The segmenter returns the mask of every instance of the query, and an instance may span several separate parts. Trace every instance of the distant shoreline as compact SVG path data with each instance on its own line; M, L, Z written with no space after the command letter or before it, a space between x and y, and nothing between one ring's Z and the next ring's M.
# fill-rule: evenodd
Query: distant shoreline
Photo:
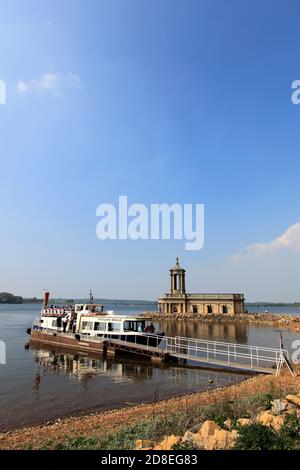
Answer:
M37 303L42 304L44 299L35 297L29 298L25 298L8 293L0 293L0 304L16 304ZM113 305L115 304L122 305L136 305L134 306L143 305L157 305L157 301L148 300L118 299L106 299L94 298L95 303L101 303ZM77 298L73 299L69 298L50 298L49 303L52 304L65 304L82 303L89 302L89 298Z
M43 303L43 299L34 297L26 298L21 296L17 296L13 294L3 292L2 294L0 291L0 304L8 304ZM132 305L156 305L158 300L115 299L107 299L95 298L94 301L96 303L113 304ZM246 307L269 308L275 307L292 308L300 308L300 302L265 302L246 302L245 305ZM54 298L50 299L50 304L67 304L88 302L90 300L86 298Z
M258 308L265 307L285 307L296 308L300 308L300 304L299 302L289 303L282 303L264 302L248 302L244 304L246 305L244 306L255 307L260 307Z

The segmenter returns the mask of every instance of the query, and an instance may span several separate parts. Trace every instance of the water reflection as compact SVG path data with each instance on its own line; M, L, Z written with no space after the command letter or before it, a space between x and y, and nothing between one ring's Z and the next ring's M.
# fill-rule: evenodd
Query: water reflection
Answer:
M200 385L207 389L209 384L215 387L227 385L243 379L242 374L228 373L224 373L212 370L205 370L198 367L181 367L180 365L166 364L155 365L146 360L139 358L136 360L126 357L119 357L114 360L72 353L72 352L50 350L45 346L38 345L34 344L30 344L30 349L35 355L35 362L37 367L37 371L34 380L34 389L39 390L42 377L63 375L68 376L70 380L85 383L101 378L109 378L112 383L129 383L136 384L148 381L160 382L157 389L165 385L175 387L185 386L186 391L191 387Z
M35 376L34 381L33 389L38 391L39 389L40 384L41 380L41 376L39 372L37 372Z
M245 344L248 344L247 329L246 324L238 324L234 322L221 322L217 323L207 322L201 322L198 320L181 321L163 320L155 324L156 329L164 331L168 336L179 336L223 341L228 342L233 342Z
M75 354L65 349L64 351L50 350L46 346L30 343L30 351L35 352L35 361L38 371L35 377L35 383L37 383L37 376L58 375L67 375L71 379L80 382L85 382L92 380L96 377L109 376L115 383L127 381L137 382L151 379L153 374L153 366L146 361L140 360L136 362L129 359L117 361L109 359L96 357L92 355Z

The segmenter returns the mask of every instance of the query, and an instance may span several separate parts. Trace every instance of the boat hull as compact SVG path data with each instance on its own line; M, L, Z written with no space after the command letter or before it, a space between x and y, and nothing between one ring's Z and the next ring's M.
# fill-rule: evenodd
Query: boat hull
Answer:
M86 338L77 339L73 336L62 333L37 330L32 330L30 336L30 342L38 342L55 346L62 346L82 351L88 352L101 353L106 349L106 343L101 337L96 340L97 341Z
M75 335L66 333L46 330L32 329L30 333L30 342L36 342L46 344L50 344L54 346L61 346L87 352L114 354L114 350L119 348L115 343L112 348L110 345L110 339L114 339L114 335L105 335L97 337L88 337L78 334ZM157 349L163 337L154 337L153 338L140 335L129 335L127 336L123 335L119 336L115 337L122 341L126 341L128 347L131 343L133 347L149 346Z

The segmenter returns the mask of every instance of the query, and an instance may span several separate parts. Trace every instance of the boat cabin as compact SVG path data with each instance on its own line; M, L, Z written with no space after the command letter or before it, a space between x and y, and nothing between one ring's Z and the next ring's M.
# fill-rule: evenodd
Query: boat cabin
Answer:
M76 304L75 307L75 311L76 313L87 314L98 314L103 313L103 310L104 306L99 304Z
M113 314L109 312L105 316L97 317L99 316L82 315L79 320L78 318L76 330L79 333L89 336L101 336L107 334L127 334L125 335L132 334L141 333L145 332L146 328L145 324L146 320L140 318L124 316L118 316Z
M84 336L99 337L106 335L121 335L119 334L133 335L147 333L154 333L154 326L146 326L146 320L139 317L118 315L111 311L103 312L103 305L90 303L88 304L75 304L75 306L61 307L52 306L42 309L41 316L36 322L37 328L48 329L62 332L82 334Z

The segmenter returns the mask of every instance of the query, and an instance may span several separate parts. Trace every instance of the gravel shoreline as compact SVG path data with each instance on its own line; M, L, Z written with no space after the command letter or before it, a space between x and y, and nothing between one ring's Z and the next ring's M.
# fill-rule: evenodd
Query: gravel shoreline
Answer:
M293 378L286 370L278 377L271 375L259 375L228 387L216 389L204 392L199 392L150 404L133 406L104 412L94 413L78 417L74 417L58 420L54 423L28 427L0 434L0 449L40 449L44 442L61 442L68 438L104 436L120 430L124 426L152 419L157 416L164 416L184 410L191 409L196 406L204 406L240 397L244 398L258 393L267 392L275 388L280 388L284 392L287 388L292 386L296 392L300 392L300 367L296 367L297 376Z

